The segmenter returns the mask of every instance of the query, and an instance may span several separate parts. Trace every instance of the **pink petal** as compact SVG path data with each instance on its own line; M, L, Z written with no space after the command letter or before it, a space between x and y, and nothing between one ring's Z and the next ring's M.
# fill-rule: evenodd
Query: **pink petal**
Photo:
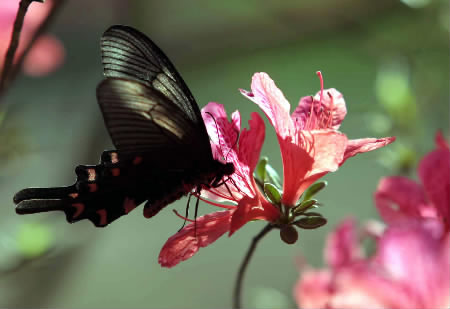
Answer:
M448 142L445 140L443 136L441 131L438 131L436 134L435 138L435 142L438 148L450 149Z
M308 96L301 98L299 104L291 116L297 128L304 129L309 117L311 122L312 121L310 113L311 113L311 106L314 102L313 114L314 113L316 119L321 115L332 115L331 126L327 127L337 130L340 126L347 112L345 102L341 93L335 89L324 89L324 96L321 103L320 100L320 90L314 97Z
M426 155L421 161L418 168L418 173L424 187L426 193L429 199L436 209L438 215L444 222L448 230L450 230L450 150L445 148L440 148L433 151Z
M332 275L328 270L311 270L313 269L302 272L301 277L298 281L294 288L293 294L299 308L308 309L328 308L327 305L329 303L332 292L330 288Z
M280 146L282 155L284 179L283 186L283 195L282 200L285 205L295 205L303 192L313 183L318 179L327 173L337 170L341 161L342 161L347 142L347 138L344 134L331 130L318 130L316 131L299 131L296 137L297 140L292 141L290 137L283 139L279 139Z
M265 73L257 73L253 75L251 86L252 92L250 92L240 89L241 93L246 97L257 104L264 112L275 129L278 136L285 137L289 135L295 129L289 113L290 109L290 104L285 98L282 92L277 87L272 79Z
M421 186L406 177L395 176L393 177L387 177L380 180L378 187L375 193L375 204L383 220L390 224L398 224L405 221L411 220L415 218L420 220L425 217L435 217L436 215L427 203L425 194Z
M232 122L228 121L223 105L215 103L210 103L202 109L202 115L211 139L211 145L216 158L225 158L227 162L232 162L235 168L235 172L231 177L228 187L222 186L203 191L202 195L214 200L221 201L228 199L219 197L229 197L228 200L237 202L244 195L252 197L256 196L255 187L253 180L253 171L258 161L265 134L264 122L257 113L252 113L252 118L249 122L250 128L242 131L238 141L238 134L240 130L240 116L238 110L232 114ZM233 197L229 196L231 190Z
M216 212L197 218L196 223L191 223L180 231L169 238L161 250L158 261L162 267L172 267L192 257L201 247L205 247L217 240L220 237L230 229L230 221L233 210L229 211L224 211Z
M251 112L251 118L249 121L249 129L243 129L240 135L239 146L239 155L240 161L249 167L249 171L248 175L253 178L253 172L259 160L260 156L261 149L264 141L265 135L265 127L263 119L255 112Z
M328 236L325 251L325 259L330 266L334 269L348 265L357 260L362 258L361 248L359 246L356 231L355 223L353 219L349 218L341 222L335 230Z
M231 222L231 226L229 232L229 237L240 228L248 222L254 220L264 220L270 222L274 222L279 218L280 214L278 210L274 206L263 199L259 199L258 197L252 198L246 196L240 200L236 210L232 216Z
M368 138L349 140L347 145L347 149L345 151L344 159L341 163L341 165L349 158L356 155L356 154L361 153L367 152L383 147L395 141L396 137L387 137L385 138Z
M63 46L60 41L50 36L43 36L38 39L33 47L27 56L24 61L23 68L25 73L31 76L42 76L47 74L53 71L63 64L65 56L65 51Z
M446 308L450 303L450 248L448 239L442 240L439 234L437 237L429 233L428 228L422 225L413 223L409 225L394 226L390 227L379 241L377 253L374 259L373 267L377 268L378 276L383 276L391 281L391 285L402 286L406 295L403 296L413 302L412 308ZM397 302L399 295L392 295L391 303Z

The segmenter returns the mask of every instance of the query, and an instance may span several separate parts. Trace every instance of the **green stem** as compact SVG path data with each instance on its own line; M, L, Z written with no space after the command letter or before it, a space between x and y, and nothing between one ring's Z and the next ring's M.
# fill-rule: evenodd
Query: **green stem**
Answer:
M237 309L241 308L241 304L242 286L243 280L247 267L254 252L258 243L268 232L272 230L275 226L270 223L268 223L252 240L251 244L240 266L236 280L234 289L233 298L233 308Z

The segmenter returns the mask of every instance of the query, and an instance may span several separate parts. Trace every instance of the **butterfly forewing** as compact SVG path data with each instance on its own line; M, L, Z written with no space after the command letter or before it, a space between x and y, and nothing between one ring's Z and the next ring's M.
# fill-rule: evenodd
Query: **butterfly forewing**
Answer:
M138 81L115 78L108 78L97 87L97 97L105 122L114 144L120 152L139 152L161 151L178 148L184 149L187 144L196 147L201 147L197 134L197 127L184 113L179 107L155 90Z
M109 28L103 35L101 42L102 61L105 77L115 77L127 79L137 80L144 84L159 91L171 101L179 107L192 122L198 125L199 132L201 132L200 138L207 138L207 133L201 115L199 108L194 98L189 89L171 62L159 48L145 35L133 28L125 26L117 25Z

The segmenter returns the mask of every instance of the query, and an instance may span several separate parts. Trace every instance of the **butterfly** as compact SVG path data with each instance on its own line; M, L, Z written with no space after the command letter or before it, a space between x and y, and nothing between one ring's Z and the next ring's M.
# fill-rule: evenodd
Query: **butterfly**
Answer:
M90 220L96 227L103 227L129 212L144 202L144 217L149 218L155 215L168 204L194 191L199 194L203 187L218 187L224 183L224 177L234 174L234 164L214 159L207 131L198 106L189 89L167 56L146 35L129 26L115 25L106 30L101 39L102 62L105 78L97 87L97 98L106 126L116 150L103 151L99 165L80 165L75 168L76 182L71 186L47 188L26 188L15 194L14 199L17 214L28 214L59 210L65 213L67 221L71 223L85 219Z

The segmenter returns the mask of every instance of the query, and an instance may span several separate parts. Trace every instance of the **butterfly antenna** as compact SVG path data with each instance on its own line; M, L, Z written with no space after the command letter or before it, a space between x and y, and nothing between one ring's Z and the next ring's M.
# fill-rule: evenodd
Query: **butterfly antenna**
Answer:
M237 137L234 143L230 149L228 151L225 157L225 161L227 162L227 159L228 155L231 151L237 144L240 136L240 132L238 130L237 133Z

